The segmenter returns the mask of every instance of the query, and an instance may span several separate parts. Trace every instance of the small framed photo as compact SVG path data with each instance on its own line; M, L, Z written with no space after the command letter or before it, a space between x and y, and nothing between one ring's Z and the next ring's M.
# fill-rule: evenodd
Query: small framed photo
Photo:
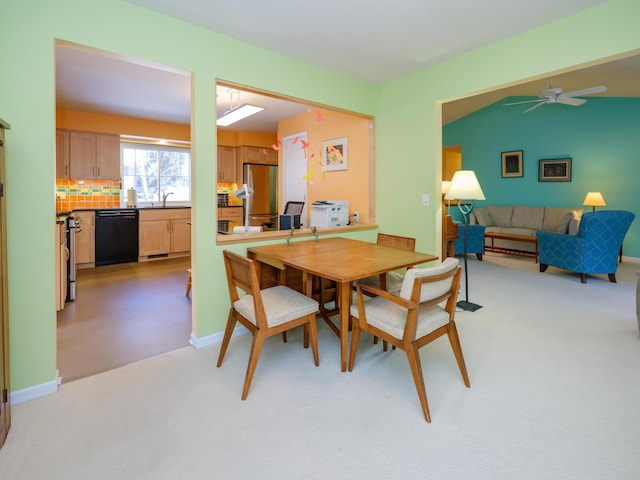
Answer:
M348 137L343 137L330 140L323 141L322 146L322 171L328 171L347 170L348 166Z
M502 152L501 156L502 164L502 178L517 177L523 177L523 151L521 150L516 151Z
M557 159L543 159L539 160L539 176L538 180L541 182L571 182L572 178L572 158L559 158Z

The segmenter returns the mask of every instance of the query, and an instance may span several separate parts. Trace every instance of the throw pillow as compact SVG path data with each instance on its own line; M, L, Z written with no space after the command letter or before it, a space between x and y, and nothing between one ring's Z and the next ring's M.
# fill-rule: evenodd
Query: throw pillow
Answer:
M568 233L568 230L570 222L575 218L575 212L572 211L565 214L562 218L558 225L557 229L557 233L565 234Z
M478 224L486 227L489 226L493 226L493 221L492 223L491 218L485 208L479 208L474 210L475 217Z

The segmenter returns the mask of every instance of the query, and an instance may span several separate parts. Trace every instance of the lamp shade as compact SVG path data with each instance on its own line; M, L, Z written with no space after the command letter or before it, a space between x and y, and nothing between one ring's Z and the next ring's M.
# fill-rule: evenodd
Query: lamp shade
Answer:
M459 170L454 173L451 183L451 185L444 198L448 200L485 200L484 194L481 188L474 171L470 170Z
M446 195L451 185L451 181L442 181L442 188L441 186L442 195Z
M595 207L596 206L606 206L606 203L601 193L599 192L588 192L584 200L583 205Z

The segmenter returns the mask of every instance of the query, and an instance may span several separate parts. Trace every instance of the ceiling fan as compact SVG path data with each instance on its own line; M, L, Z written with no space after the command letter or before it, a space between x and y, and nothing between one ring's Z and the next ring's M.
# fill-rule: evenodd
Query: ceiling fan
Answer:
M537 99L533 100L529 100L504 104L506 106L530 103L537 103L523 112L526 113L545 104L558 103L574 106L579 106L587 101L584 99L574 97L576 97L604 92L608 89L602 85L564 93L562 88L556 87L554 88L552 84L552 79L549 79L549 88L541 91Z

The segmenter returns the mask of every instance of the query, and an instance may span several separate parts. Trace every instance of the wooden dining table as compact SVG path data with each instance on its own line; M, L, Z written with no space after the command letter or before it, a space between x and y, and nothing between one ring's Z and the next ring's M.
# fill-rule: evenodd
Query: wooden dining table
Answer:
M337 282L340 324L339 329L341 360L341 370L346 372L349 322L349 311L352 298L352 285L353 281L403 268L438 260L437 256L413 251L409 251L368 242L339 237L312 240L248 247L248 257L283 271L289 266L303 272L303 289L305 294L311 296L311 277L316 276Z

